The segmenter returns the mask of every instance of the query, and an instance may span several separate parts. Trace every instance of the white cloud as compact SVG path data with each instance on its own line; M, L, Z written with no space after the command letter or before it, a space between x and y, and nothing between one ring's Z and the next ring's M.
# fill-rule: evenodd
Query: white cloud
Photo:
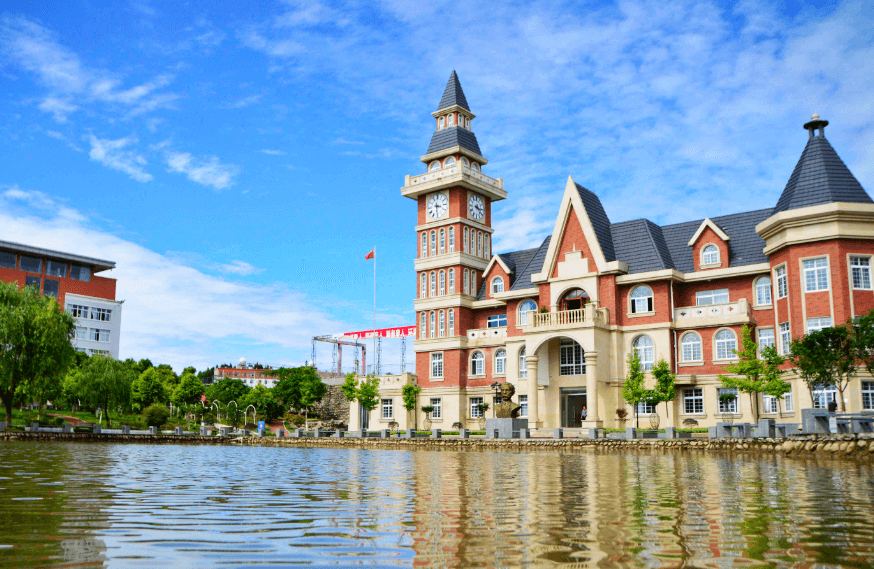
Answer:
M227 104L224 108L244 108L258 103L263 99L263 95L259 94L255 94L238 100L232 103Z
M3 239L115 261L117 269L97 275L117 279L116 299L124 300L121 325L121 357L148 358L173 365L177 370L187 365L194 365L201 369L229 358L228 345L258 346L258 353L280 353L285 361L297 362L307 358L311 337L327 330L353 330L348 323L337 321L318 308L325 304L281 284L257 284L208 275L173 257L160 254L135 243L98 229L93 220L59 205L55 199L41 193L12 187L0 192L0 225L3 229ZM234 261L229 265L240 269L252 266L242 261ZM235 352L246 348L234 347Z
M265 269L258 268L242 260L235 260L227 264L218 265L218 270L223 273L227 273L245 276L262 273Z
M98 138L91 133L88 138L91 148L89 155L91 159L113 169L126 173L133 179L140 182L147 182L153 179L153 175L146 173L143 167L148 163L143 156L132 150L126 150L126 148L138 142L137 138L132 136L114 140Z
M282 156L286 155L286 152L282 150L264 149L263 149L258 152L260 152L269 155Z
M349 140L343 137L337 137L331 144L338 145L364 145L365 143L361 141Z
M222 164L217 157L213 156L199 158L193 157L190 153L170 152L166 154L166 163L171 172L183 173L192 181L205 186L210 186L218 190L225 189L233 185L235 176L239 173L239 167L229 164Z

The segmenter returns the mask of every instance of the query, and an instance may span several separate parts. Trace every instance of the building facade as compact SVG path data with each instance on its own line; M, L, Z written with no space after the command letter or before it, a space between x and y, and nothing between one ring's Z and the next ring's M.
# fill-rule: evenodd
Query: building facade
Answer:
M241 358L237 367L219 366L215 368L213 377L216 382L225 379L239 379L246 385L250 387L254 387L258 385L262 385L267 388L271 388L275 386L278 380L269 367L265 368L263 367L255 368L253 364L247 364L245 358Z
M752 420L753 410L747 395L728 402L718 376L735 360L742 326L748 324L760 346L772 346L785 355L791 339L874 310L871 268L874 251L874 203L823 135L828 122L815 115L805 126L809 138L782 194L775 190L775 207L662 226L645 219L612 223L597 195L568 178L557 212L553 233L534 249L492 254L492 231L491 203L508 197L502 179L482 173L486 164L472 128L474 118L454 71L434 116L435 132L424 157L425 173L407 176L401 195L417 201L415 278L416 288L416 381L421 388L418 405L435 407L429 418L435 428L479 424L481 403L495 404L493 383L513 382L523 414L534 428L620 426L616 410L634 411L621 397L629 352L636 351L647 370L663 358L677 375L677 398L654 409L642 404L638 412L658 415L661 426L707 426L724 419ZM792 391L782 400L765 397L757 402L761 416L800 423L800 408L826 406L837 391L827 386L813 393L785 366ZM874 381L863 372L846 393L849 411L874 411ZM370 415L370 426L387 421L381 406L401 407L400 397L386 397Z
M115 268L114 262L4 241L0 241L0 281L19 283L19 287L32 286L47 296L51 296L76 319L76 331L72 344L80 351L89 355L98 354L118 359L122 301L116 300L116 279L96 275Z

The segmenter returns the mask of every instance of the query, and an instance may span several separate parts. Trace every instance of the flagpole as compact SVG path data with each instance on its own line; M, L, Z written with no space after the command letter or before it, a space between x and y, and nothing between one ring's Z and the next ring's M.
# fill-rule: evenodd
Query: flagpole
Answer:
M375 245L373 249L374 254L373 258L374 264L374 276L373 280L374 296L373 321L373 330L376 330L376 268ZM373 351L372 360L374 363L374 371L377 372L376 363L377 354L376 353L376 335L374 332L373 345Z

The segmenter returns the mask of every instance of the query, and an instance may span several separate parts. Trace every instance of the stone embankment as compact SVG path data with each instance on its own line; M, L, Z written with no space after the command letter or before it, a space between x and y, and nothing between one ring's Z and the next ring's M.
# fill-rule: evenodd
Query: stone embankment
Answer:
M0 441L41 441L133 443L144 444L184 444L249 445L303 447L393 449L449 449L453 450L500 449L516 451L529 450L578 450L589 449L601 452L622 451L671 451L778 454L785 456L837 458L874 462L874 435L824 435L794 436L789 439L728 439L690 439L668 440L637 439L633 440L599 439L555 439L501 440L476 438L460 439L449 437L437 439L429 438L404 439L400 438L318 438L260 437L231 438L182 435L136 435L73 433L36 433L7 431L0 433Z

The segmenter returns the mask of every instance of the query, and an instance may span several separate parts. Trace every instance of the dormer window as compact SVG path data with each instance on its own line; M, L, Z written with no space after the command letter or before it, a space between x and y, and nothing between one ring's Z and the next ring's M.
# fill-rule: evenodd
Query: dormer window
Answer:
M439 161L435 161L431 163L429 167L429 171L433 172L439 170L441 166Z
M504 291L504 283L502 277L495 277L492 282L492 294L501 293Z
M715 264L719 262L719 251L716 246L711 244L704 247L702 254L702 264L705 265Z
M444 167L450 167L455 165L457 160L453 157L448 157L444 162Z
M441 129L443 129L445 125L444 117L440 117L438 121L438 130Z

